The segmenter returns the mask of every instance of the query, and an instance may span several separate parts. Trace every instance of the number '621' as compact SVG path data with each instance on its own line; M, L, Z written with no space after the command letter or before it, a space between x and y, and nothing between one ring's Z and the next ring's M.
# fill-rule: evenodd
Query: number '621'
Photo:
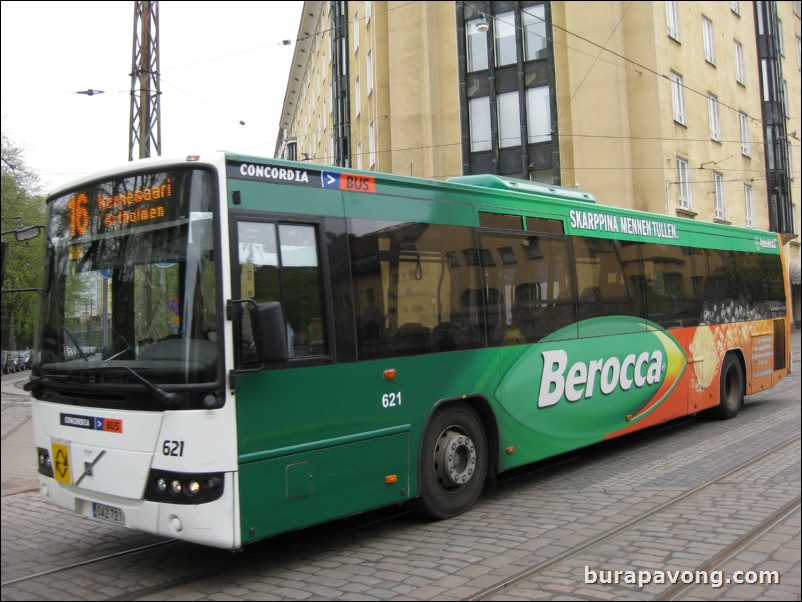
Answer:
M168 440L164 440L162 449L163 455L167 456L182 457L184 452L184 441Z
M402 395L400 391L398 392L390 393L382 395L382 405L384 408L388 408L400 406L402 403Z

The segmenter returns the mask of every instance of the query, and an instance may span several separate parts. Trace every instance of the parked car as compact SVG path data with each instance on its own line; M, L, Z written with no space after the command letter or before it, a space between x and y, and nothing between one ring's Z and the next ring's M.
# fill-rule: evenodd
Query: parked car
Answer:
M8 374L16 372L16 366L12 364L11 359L11 352L2 349L1 355L2 369L2 374Z
M26 349L20 352L20 364L23 370L29 370L32 365L32 353L30 349Z
M23 370L22 365L20 360L20 356L19 351L13 350L9 352L11 356L9 361L13 364L15 373Z

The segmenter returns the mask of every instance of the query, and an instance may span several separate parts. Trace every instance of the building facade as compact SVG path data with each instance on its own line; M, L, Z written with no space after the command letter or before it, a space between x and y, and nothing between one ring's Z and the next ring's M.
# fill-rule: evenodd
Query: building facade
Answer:
M797 325L800 319L800 106L801 89L800 2L559 2L523 1L511 2L306 2L286 92L275 155L302 161L438 179L467 174L490 173L585 189L605 204L783 233L786 247Z

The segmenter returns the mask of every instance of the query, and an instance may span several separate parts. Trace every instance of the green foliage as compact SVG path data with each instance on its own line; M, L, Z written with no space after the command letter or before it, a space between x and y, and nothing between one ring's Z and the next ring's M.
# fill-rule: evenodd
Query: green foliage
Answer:
M2 132L2 171L0 217L3 232L16 230L19 226L44 225L45 205L38 176L25 165L22 149L9 140L6 134ZM35 293L2 293L2 302L0 343L3 349L14 349L32 346L34 324L38 313L39 295ZM3 289L38 288L41 284L41 260L44 249L44 240L42 236L28 241L18 242L12 233L2 237L8 241L8 254Z

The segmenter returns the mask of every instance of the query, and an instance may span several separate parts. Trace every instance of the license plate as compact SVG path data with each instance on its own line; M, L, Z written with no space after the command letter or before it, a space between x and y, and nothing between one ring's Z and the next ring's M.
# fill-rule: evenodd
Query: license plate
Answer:
M120 509L93 502L93 517L106 521L121 525L125 525L125 517L123 511Z

